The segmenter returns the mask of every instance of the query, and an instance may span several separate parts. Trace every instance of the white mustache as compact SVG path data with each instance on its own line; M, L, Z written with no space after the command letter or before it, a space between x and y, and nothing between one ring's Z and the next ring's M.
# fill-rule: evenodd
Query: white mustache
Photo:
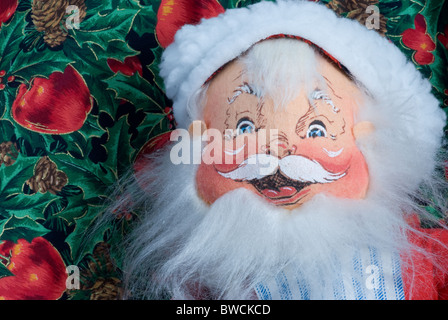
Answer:
M320 164L316 160L312 160L302 156L296 155L292 155L279 159L277 157L267 154L256 154L250 156L231 172L217 172L224 177L236 180L249 180L260 179L273 174L280 170L283 175L295 181L317 183L331 183L345 176L346 172L338 173L333 173L328 171Z

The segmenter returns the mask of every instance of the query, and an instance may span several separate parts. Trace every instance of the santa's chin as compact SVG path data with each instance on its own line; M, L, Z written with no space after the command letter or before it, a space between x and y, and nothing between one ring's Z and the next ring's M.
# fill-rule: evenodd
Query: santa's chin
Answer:
M154 200L152 205L142 217L142 222L136 229L127 249L126 268L129 297L142 296L153 298L167 297L183 299L203 298L208 299L247 299L260 297L259 286L271 282L285 269L292 274L300 273L301 281L306 284L309 298L323 299L347 262L352 265L355 255L372 248L391 255L399 252L406 244L402 230L406 225L400 213L369 199L359 200L340 199L320 194L313 197L298 208L290 210L271 204L262 196L246 189L237 189L227 193L207 207L198 196L195 186L196 165L172 165L167 158L162 156L160 161L156 161L148 174L157 172L156 179L148 179L145 183L145 188ZM350 281L364 281L362 273L357 280L355 275L350 275Z

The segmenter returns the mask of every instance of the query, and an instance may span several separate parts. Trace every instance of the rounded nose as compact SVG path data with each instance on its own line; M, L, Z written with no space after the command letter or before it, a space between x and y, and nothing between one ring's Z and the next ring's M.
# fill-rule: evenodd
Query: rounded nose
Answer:
M289 146L287 143L283 142L274 141L269 144L269 145L265 146L265 150L266 154L270 154L270 155L278 157L280 159L290 155L295 154L297 148L295 145Z

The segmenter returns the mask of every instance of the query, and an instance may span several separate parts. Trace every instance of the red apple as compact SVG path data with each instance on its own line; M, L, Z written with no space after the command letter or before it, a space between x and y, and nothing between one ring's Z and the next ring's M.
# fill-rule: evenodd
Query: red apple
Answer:
M67 134L78 130L81 128L93 106L93 101L88 88L81 75L71 66L67 66L64 72L53 72L48 79L37 77L33 79L29 87L24 84L20 85L16 98L12 106L12 112L14 120L24 127L32 131L49 134Z
M4 257L2 263L15 275L0 278L0 300L55 300L61 297L66 288L66 283L67 275L65 265L58 251L45 238L39 237L32 240L31 243L24 239L20 239L15 243L11 241L5 241L0 246L0 254Z
M14 13L18 5L18 0L1 0L0 3L0 28L3 22L4 23L8 21Z

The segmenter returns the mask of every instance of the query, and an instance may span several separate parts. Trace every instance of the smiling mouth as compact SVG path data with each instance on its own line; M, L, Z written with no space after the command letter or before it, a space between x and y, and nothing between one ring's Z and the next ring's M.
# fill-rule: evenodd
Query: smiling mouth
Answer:
M311 182L302 182L291 179L285 176L278 169L276 173L262 178L263 179L255 179L248 182L255 187L257 191L265 197L271 202L278 205L289 205L294 204L298 202L307 194L309 190L302 190L306 187L312 184Z

